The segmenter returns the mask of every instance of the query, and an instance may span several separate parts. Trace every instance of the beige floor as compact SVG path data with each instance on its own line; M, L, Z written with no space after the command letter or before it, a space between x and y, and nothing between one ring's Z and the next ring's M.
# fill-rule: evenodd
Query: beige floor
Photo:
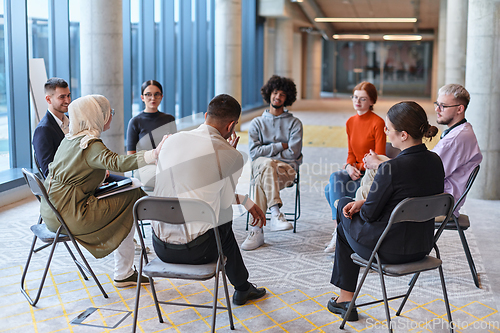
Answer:
M344 98L315 101L297 101L292 110L305 124L304 151L304 163L301 169L302 216L299 220L296 234L289 232L266 232L266 245L256 251L242 252L250 274L250 281L266 288L268 293L265 298L234 308L236 332L339 332L340 318L328 312L325 307L327 302L338 290L329 283L332 256L323 253L324 243L330 239L333 228L329 208L322 192L330 174L343 163L346 153L343 125L353 111L349 100ZM0 209L0 244L3 250L0 254L0 332L104 332L109 330L87 326L71 325L71 321L89 307L98 307L104 310L90 323L110 325L123 315L109 310L131 311L135 297L135 288L116 289L112 284L113 256L96 260L87 255L110 298L104 299L93 282L83 280L73 263L69 262L63 247L57 249L42 297L37 307L31 308L19 291L20 277L31 239L29 228L37 219L38 203L31 198ZM500 202L469 199L463 209L471 218L472 226L466 233L480 274L481 288L475 288L456 233L447 231L440 240L449 295L454 319L458 324L457 332L500 332L500 316L498 312L500 301L500 267L497 263ZM446 332L445 312L437 275L428 273L421 277L401 317L395 319L395 332ZM141 297L138 332L207 332L210 328L210 311L168 306L161 306L165 324L158 323L149 287L143 287ZM209 303L212 294L213 280L204 283L159 279L154 283L161 298ZM385 317L382 306L378 305L360 309L360 321L347 325L346 332L383 332L382 321ZM33 289L39 278L45 256L43 252L36 255L28 281L28 288ZM369 273L369 280L363 292L362 298L371 299L380 296L378 277ZM234 231L240 245L245 237L245 216L235 218ZM217 332L229 332L227 312L221 310L217 318ZM397 100L381 99L374 109L382 116ZM237 188L241 194L248 190L249 169L247 165ZM391 291L401 291L406 285L408 279L392 279L388 284ZM113 331L131 332L130 315ZM419 101L429 113L431 123L435 121L431 101ZM290 209L293 194L289 191L283 194L286 209ZM246 154L248 149L242 139L240 150ZM396 300L389 303L394 310L400 302ZM243 123L243 131L249 126ZM222 293L219 300L224 303Z

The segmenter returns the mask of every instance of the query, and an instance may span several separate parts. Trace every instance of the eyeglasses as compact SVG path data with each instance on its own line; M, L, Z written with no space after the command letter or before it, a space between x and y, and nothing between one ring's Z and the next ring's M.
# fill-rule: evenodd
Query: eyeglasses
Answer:
M445 108L454 107L460 106L462 104L452 105L443 105L441 102L441 104L436 101L436 102L433 103L435 107L439 108L443 113Z
M146 96L144 97L149 98L154 97L156 99L161 97L162 95L162 93L157 92L153 94L148 92L148 93L143 94L143 96Z
M355 95L351 96L351 98L354 102L355 101L359 100L361 102L365 102L368 100L366 99L368 98L364 97L353 96Z
M115 110L113 109L111 109L111 116L114 116L115 114Z

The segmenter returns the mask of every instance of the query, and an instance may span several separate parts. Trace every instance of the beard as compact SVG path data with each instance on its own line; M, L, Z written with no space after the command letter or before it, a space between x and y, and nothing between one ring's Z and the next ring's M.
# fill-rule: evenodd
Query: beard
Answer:
M282 108L284 105L284 103L283 103L280 105L271 103L271 106L276 109Z
M448 125L452 122L453 118L449 117L447 118L443 118L437 119L437 123L441 125Z

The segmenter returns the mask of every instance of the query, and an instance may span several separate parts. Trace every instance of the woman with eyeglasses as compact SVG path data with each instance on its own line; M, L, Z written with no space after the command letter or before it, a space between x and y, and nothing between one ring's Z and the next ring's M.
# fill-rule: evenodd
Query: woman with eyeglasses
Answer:
M158 81L152 80L148 80L143 83L141 87L141 99L145 105L145 109L139 114L131 119L128 126L127 135L127 154L133 154L137 151L142 150L154 149L161 140L164 135L177 133L177 130L174 116L161 112L158 109L163 97L163 91L162 86ZM140 179L146 187L154 187L156 167L152 166L145 166L133 175Z
M360 187L361 178L365 171L363 160L364 156L372 150L381 155L385 155L386 147L386 136L384 132L384 120L373 112L373 106L377 100L377 91L375 86L371 83L364 81L354 87L352 98L353 106L357 113L346 121L346 128L348 143L348 153L347 160L342 169L331 174L329 183L325 188L325 196L332 209L332 219L336 221L337 212L336 205L336 201L344 197L349 197L354 198L356 191ZM336 239L336 228L332 235L332 239L324 250L325 253L334 252Z
M146 164L154 164L164 140L160 141L156 150L140 151L133 155L119 155L109 150L100 139L101 133L110 128L113 112L107 99L101 95L88 95L75 100L68 107L69 121L69 132L62 141L55 155L53 162L49 164L49 173L44 184L51 202L57 209L67 224L71 232L78 241L83 246L96 258L102 258L114 252L115 269L114 274L114 285L119 288L137 284L137 272L133 269L134 257L134 235L132 209L135 201L146 194L139 188L132 188L127 191L96 199L95 191L104 180L107 170L118 172L130 171ZM61 224L46 202L42 199L40 213L49 230L55 232ZM140 283L147 283L148 279L143 277Z
M337 217L338 227L333 271L330 283L340 288L339 297L330 299L327 306L330 312L344 316L351 302L356 288L360 267L352 261L351 254L355 252L363 258L368 260L378 240L386 227L394 208L405 198L429 196L444 193L444 169L440 157L435 153L427 150L422 138L433 138L439 130L430 125L426 113L420 105L415 102L400 102L389 109L385 121L387 134L393 146L401 150L397 157L382 163L378 168L372 185L366 199L354 201L350 198L343 198L338 201ZM393 224L378 252L382 264L398 264L421 260L431 251L434 241L434 219L421 223L406 222ZM354 307L347 320L352 321L358 320L358 311Z

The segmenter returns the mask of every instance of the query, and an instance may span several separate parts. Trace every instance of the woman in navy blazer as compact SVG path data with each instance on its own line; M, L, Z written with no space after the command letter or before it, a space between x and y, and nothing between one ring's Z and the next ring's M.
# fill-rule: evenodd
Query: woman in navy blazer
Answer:
M431 138L437 134L437 128L429 124L425 111L416 102L400 102L389 109L385 121L385 131L393 146L402 150L397 157L380 165L366 200L354 201L348 197L339 200L337 212L338 234L331 283L340 288L340 296L329 301L328 308L331 312L344 316L355 291L360 267L349 258L354 251L368 260L376 243L386 226L393 210L397 204L406 198L427 196L444 193L444 170L440 157L426 148L422 141L422 137ZM432 250L434 227L434 220L423 223L400 223L393 225L379 251L381 261L394 264L415 261L423 258ZM347 320L354 321L358 319L357 311L352 311Z

